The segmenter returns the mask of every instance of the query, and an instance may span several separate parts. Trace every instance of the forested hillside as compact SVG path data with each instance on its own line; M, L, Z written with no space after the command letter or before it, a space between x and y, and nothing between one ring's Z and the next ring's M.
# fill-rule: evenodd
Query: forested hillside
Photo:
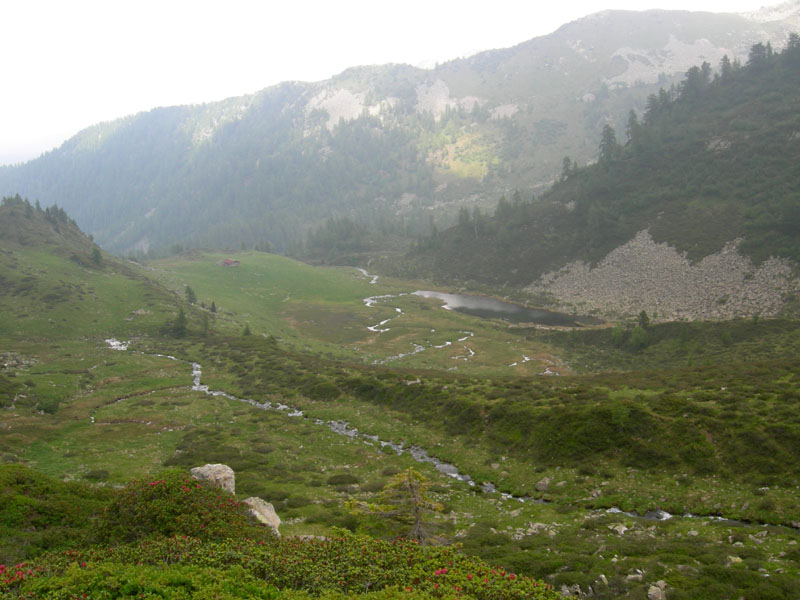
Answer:
M747 18L738 15L665 11L607 11L566 25L555 32L508 49L488 51L426 70L403 65L352 68L329 80L317 83L284 83L251 95L204 105L160 108L89 128L38 159L23 165L0 168L0 194L24 196L64 207L103 248L119 254L160 255L183 247L268 248L295 254L328 219L347 219L374 234L414 237L454 223L460 208L491 207L502 194L518 188L526 197L547 187L558 175L565 154L583 164L596 156L596 139L607 122L620 129L630 108L644 109L647 96L705 58L716 62L725 54L745 60L748 46L762 38L782 44L794 13ZM308 248L315 255L337 254L337 240L325 241L324 230Z
M525 201L518 195L500 200L493 216L463 210L457 226L422 241L406 261L397 261L388 271L423 272L453 280L522 286L576 259L594 264L645 229L657 243L665 242L694 261L720 251L729 242L741 239L739 250L757 263L773 256L800 261L800 39L793 33L785 50L776 53L768 43L753 46L743 66L724 57L715 73L707 62L689 70L680 85L650 96L641 115L631 110L625 130L618 134L610 124L604 128L599 143L599 160L589 167L577 168L571 159L564 158L561 178L547 193Z

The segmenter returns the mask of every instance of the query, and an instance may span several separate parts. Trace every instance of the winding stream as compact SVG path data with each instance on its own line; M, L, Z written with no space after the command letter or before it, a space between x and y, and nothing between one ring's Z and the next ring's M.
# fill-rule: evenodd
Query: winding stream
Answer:
M355 440L362 439L365 444L391 448L398 454L408 453L418 462L431 464L442 474L467 484L472 487L479 486L485 494L497 492L496 486L491 482L482 482L478 484L470 475L460 472L456 466L432 456L424 449L415 445L407 446L401 443L382 440L377 436L360 432L357 428L351 427L348 422L339 420L324 421L320 419L312 419L304 414L302 410L280 403L273 403L269 401L260 402L250 399L240 398L222 391L210 389L208 385L201 384L202 368L199 363L189 361L170 355L151 353L150 355L186 363L191 365L192 384L191 389L213 397L221 397L231 400L245 403L259 409L283 412L289 417L300 418L321 426L327 426L332 432ZM661 521L672 519L674 515L659 509L647 511L643 514L623 511L614 507L603 511L612 514L620 514L639 519ZM681 518L723 522L736 526L746 526L750 527L767 524L750 523L720 516L699 516L686 513ZM513 500L523 503L550 503L550 501L524 496L516 496L501 491L501 498L508 500ZM127 351L130 342L110 338L105 341L112 350ZM92 413L90 419L93 424L96 420Z
M411 293L385 294L367 297L362 300L366 307L372 308L385 301L411 295L427 298L435 298L443 301L442 308L461 312L483 318L500 318L518 322L533 322L541 324L578 327L580 323L568 315L540 309L533 309L487 297L418 290ZM422 343L410 342L412 350L381 359L375 359L372 364L385 364L432 349L441 349L461 343L464 353L449 357L457 361L468 361L476 355L475 349L463 343L474 336L474 332L462 331L463 337L437 345L426 340ZM395 315L367 327L370 332L381 334L391 330L388 324L396 318L404 314L400 307L394 306ZM543 359L546 363L545 370L537 374L544 376L559 376L554 361ZM378 275L372 275L362 268L356 268L365 277L370 278L369 284L376 284ZM522 360L508 364L511 368L532 361L532 357L523 354ZM455 366L447 370L455 370Z
M429 348L440 349L450 346L457 342L461 342L466 354L451 357L455 360L468 360L475 356L475 350L462 343L474 336L474 332L466 331L461 331L464 336L454 341L446 341L442 344L438 345L434 345L428 341L423 344L411 342L412 350L408 352L402 353L382 359L375 359L372 364L386 364L402 358L423 352ZM374 325L366 327L369 331L380 334L392 330L386 326L392 320L404 314L401 308L394 306L395 316L385 319ZM379 303L384 301L410 295L406 293L390 294L371 296L363 299L364 304L369 308L373 308ZM362 269L358 269L366 276L370 275ZM370 283L375 283L377 276L374 276ZM436 332L432 328L431 333Z

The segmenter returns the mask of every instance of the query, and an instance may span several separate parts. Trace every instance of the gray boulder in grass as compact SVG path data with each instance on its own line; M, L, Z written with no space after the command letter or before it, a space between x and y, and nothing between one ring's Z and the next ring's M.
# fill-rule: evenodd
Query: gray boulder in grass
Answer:
M235 475L233 470L225 464L207 464L201 467L193 467L190 472L193 478L203 481L209 481L214 485L223 489L235 495Z
M280 538L280 533L278 529L281 523L281 519L276 513L272 504L258 497L251 497L244 500L244 504L248 505L250 514L254 517L261 523L271 528L276 535Z

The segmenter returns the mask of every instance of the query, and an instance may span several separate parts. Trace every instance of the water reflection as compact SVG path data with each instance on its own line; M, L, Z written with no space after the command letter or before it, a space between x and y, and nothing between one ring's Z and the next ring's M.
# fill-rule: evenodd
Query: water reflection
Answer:
M582 325L581 321L585 322L590 319L539 309L528 308L520 305L481 296L441 293L433 291L417 291L412 294L426 298L436 298L445 302L444 308L484 318L499 318L519 323L533 323L545 325L574 327L578 327Z

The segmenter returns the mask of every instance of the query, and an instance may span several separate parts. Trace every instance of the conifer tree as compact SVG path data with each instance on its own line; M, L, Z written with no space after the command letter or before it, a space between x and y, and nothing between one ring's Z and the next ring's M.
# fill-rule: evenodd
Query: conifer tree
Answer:
M442 511L442 505L429 497L428 492L432 484L427 478L412 467L410 467L391 478L379 496L379 504L350 503L358 513L371 514L394 521L404 527L409 538L422 542L430 538L430 532L425 519L432 513Z

